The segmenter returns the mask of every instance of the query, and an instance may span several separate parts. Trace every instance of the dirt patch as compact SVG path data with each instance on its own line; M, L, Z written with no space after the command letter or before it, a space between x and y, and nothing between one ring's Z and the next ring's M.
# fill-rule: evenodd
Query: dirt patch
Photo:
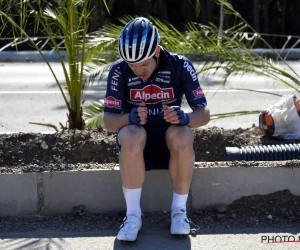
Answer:
M55 171L102 168L113 168L118 162L118 151L116 147L115 137L115 133L109 133L101 128L94 130L65 130L52 134L28 133L0 134L0 168L2 173L48 171ZM246 129L227 130L216 127L205 129L194 129L195 138L194 143L195 156L197 162L203 162L202 166L212 166L211 161L214 164L225 161L225 147L231 147L252 146L277 144L298 143L300 140L292 140L286 141L278 139L263 137L257 127ZM296 161L286 161L286 165L298 166L300 164ZM265 162L265 164L275 165L283 163ZM229 167L238 163L232 162L226 162ZM244 162L241 164L259 164L251 162Z

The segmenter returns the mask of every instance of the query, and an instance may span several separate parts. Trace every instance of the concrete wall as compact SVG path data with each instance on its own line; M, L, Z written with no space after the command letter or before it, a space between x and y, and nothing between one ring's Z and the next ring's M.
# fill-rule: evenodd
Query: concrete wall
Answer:
M38 194L37 175L34 173L28 173L24 174L0 174L0 215L7 215L30 214L34 214L38 213L37 203L38 199Z
M125 202L122 191L120 173L118 169L113 170L94 170L59 172L26 173L14 174L0 174L0 216L9 215L59 214L72 212L72 207L82 204L86 206L86 210L91 213L102 213L125 210ZM299 182L300 172L300 168L288 168L280 167L276 168L260 167L214 167L210 168L196 168L194 174L190 194L190 203L193 208L199 208L219 204L229 204L242 197L257 194L264 195L283 190L288 189L295 195L300 195L300 187ZM142 195L141 205L144 212L165 210L170 210L172 195L172 189L171 182L169 178L168 171L162 170L156 170L147 172Z

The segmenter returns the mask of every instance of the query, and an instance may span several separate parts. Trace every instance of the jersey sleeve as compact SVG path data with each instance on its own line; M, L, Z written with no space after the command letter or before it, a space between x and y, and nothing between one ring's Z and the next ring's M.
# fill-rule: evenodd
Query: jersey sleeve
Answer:
M104 103L104 113L122 113L124 103L125 95L124 90L125 92L124 77L121 72L121 66L118 60L112 66L109 72L107 79L107 86L105 98Z
M183 86L183 90L188 103L192 110L193 110L198 107L208 106L207 105L207 101L203 91L200 85L196 71L190 60L184 57L182 58L183 62L183 65L182 74L181 78Z

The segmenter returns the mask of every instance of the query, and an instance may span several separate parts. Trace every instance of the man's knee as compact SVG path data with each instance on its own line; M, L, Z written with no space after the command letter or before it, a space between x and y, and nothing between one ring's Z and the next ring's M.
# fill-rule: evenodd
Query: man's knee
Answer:
M193 148L193 144L194 136L192 131L190 127L186 126L171 125L168 129L166 134L166 138L167 144L170 150L182 150L191 149Z
M133 149L136 148L143 148L145 147L146 139L146 133L145 128L134 125L129 125L124 127L119 131L118 136L118 141L121 146L121 148L125 148L124 147Z

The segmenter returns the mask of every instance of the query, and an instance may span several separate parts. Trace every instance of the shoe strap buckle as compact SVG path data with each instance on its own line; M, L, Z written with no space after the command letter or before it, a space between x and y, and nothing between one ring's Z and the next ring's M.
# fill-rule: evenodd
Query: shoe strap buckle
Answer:
M123 228L127 222L126 223L127 217L126 215L123 219L123 223L120 225L119 229Z
M197 232L200 228L200 227L201 226L197 225L188 218L187 217L185 221L191 225L195 226L193 227L195 228L191 228L191 234L196 234Z

